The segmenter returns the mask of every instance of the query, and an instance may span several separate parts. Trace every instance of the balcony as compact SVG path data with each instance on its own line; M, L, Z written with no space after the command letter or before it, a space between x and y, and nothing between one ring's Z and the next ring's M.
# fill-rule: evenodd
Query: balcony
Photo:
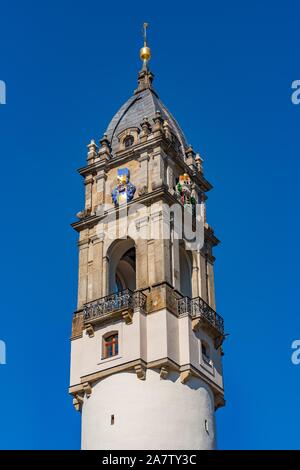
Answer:
M194 326L200 326L208 331L208 333L213 333L214 338L224 337L224 322L223 318L214 311L202 298L198 297L191 299L188 297L184 297L177 301L178 317L187 314L192 318Z
M129 288L122 291L108 295L104 297L88 303L84 305L83 314L85 323L94 323L108 316L113 316L119 313L121 314L127 323L131 323L133 312L135 308L146 309L146 303L147 299L146 295L139 291L132 292Z
M84 322L87 326L91 325L91 329L87 329L88 334L93 334L93 330L92 325L106 320L113 317L119 317L124 318L125 322L129 324L132 323L133 310L137 308L145 312L147 307L147 297L142 291L132 291L128 288L117 293L110 294L106 296L91 302L85 304L83 308L83 316ZM176 305L178 317L189 315L192 320L193 331L201 327L205 331L215 340L216 349L221 345L224 338L224 319L214 311L202 298L198 297L192 299L185 297L179 299L174 297L174 292L171 293L174 300L174 312L176 315Z

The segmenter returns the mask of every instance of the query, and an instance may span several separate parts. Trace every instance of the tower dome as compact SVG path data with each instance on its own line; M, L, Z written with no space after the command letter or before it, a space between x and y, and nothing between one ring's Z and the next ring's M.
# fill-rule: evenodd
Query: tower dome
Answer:
M139 73L139 85L133 96L130 97L114 116L109 125L106 131L106 135L111 145L113 155L117 150L119 145L118 136L123 130L130 128L136 128L140 129L142 121L145 117L151 122L158 112L163 120L168 122L171 130L178 140L180 144L182 155L184 155L184 149L188 146L184 135L179 125L176 120L162 102L152 87L152 82L153 76L150 71L146 70Z
M133 96L130 97L114 116L107 129L106 134L111 146L112 154L115 154L119 146L118 135L125 130L131 128L140 129L142 121L146 118L150 122L158 115L170 125L170 129L178 140L183 157L184 156L187 145L184 135L178 123L159 98L157 94L152 87L152 83L154 76L148 68L148 62L151 57L151 50L148 46L147 41L147 33L148 23L144 23L143 27L144 35L144 45L140 51L140 57L143 62L142 70L138 73L138 87Z

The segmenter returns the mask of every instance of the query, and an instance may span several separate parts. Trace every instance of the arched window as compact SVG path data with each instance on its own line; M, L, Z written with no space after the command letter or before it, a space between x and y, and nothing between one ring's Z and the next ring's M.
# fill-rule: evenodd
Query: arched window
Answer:
M134 142L134 137L131 135L127 136L124 140L124 148L128 148L132 146Z
M118 355L119 351L118 337L118 333L114 333L112 334L106 335L103 339L103 359L105 359Z
M108 278L108 294L113 293L117 293L123 290L128 289L135 291L136 289L136 253L134 241L130 239L116 240L108 250L109 263Z

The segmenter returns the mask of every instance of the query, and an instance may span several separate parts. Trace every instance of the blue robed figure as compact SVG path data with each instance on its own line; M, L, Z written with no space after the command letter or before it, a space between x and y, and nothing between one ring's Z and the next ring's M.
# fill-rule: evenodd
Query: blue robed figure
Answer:
M112 199L115 205L119 205L130 201L133 199L136 189L136 188L130 181L130 173L128 168L123 168L118 170L117 178L118 182L117 186L113 189L112 194Z

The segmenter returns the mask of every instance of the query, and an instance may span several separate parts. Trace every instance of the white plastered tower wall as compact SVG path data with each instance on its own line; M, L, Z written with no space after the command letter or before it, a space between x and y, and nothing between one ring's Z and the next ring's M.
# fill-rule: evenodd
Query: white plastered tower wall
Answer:
M185 240L177 240L171 225L169 238L155 237L153 233L163 234L169 207L178 202L176 187L180 175L184 174L192 184L196 200L206 201L205 193L212 187L203 176L201 159L186 142L181 129L152 89L152 75L146 67L139 74L138 89L112 120L98 148L93 140L88 146L87 166L79 170L85 182L85 205L73 227L79 234L79 274L77 309L73 317L71 345L71 369L70 390L75 408L82 414L82 449L215 449L215 410L224 404L222 365L222 344L224 333L222 320L215 312L215 303L212 249L218 242L211 227L205 221L204 234L204 245L192 251L187 250ZM112 205L112 193L117 183L118 170L126 168L135 190L126 207L131 213L130 219L135 229L124 239L124 207L119 204ZM117 339L119 348L107 357L105 339L113 334ZM113 284L117 276L122 286L115 290ZM125 140L131 136L130 146L126 146Z
M192 377L187 386L183 386L177 373L170 373L168 380L161 380L159 370L147 370L147 377L145 381L136 380L134 373L126 372L112 375L96 384L89 399L85 399L82 414L82 449L162 449L166 450L215 449L215 435L213 396L208 386L200 379ZM110 425L112 413L115 417L115 425Z

